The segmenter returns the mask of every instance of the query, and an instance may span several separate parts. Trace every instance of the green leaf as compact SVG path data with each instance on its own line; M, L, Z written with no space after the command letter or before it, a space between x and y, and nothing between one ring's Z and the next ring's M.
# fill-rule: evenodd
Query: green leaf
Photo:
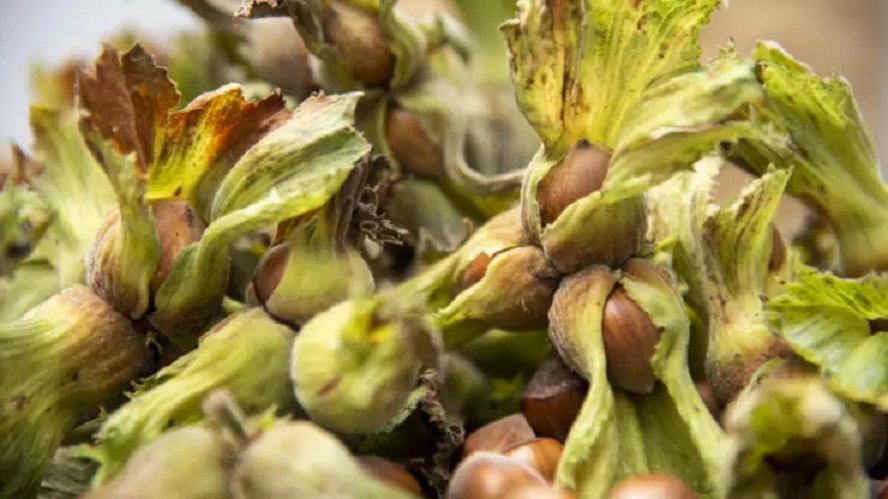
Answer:
M171 365L154 375L162 381L147 384L147 390L138 393L131 400L109 416L97 434L98 446L96 454L102 466L94 478L95 484L105 482L121 469L131 455L140 447L152 441L169 428L187 425L204 419L201 404L207 394L218 388L227 388L247 414L259 414L273 407L283 412L293 411L297 408L288 374L288 360L294 334L290 328L269 318L262 309L251 309L234 316L205 336L199 347L190 354L185 361Z
M148 199L180 198L189 201L206 220L216 191L224 176L240 157L270 131L286 122L291 115L279 93L255 102L248 101L244 96L242 86L230 84L213 91L202 94L180 111L170 114L158 130L154 145L155 150L154 161L150 169L149 189L146 195Z
M860 279L842 279L829 273L798 265L796 269L798 280L786 286L786 290L768 303L768 317L770 325L781 334L797 354L819 367L834 389L847 398L877 405L883 410L888 410L888 365L885 361L888 356L888 331L874 331L869 321L888 318L888 276L872 276Z
M658 0L639 2L620 0L584 0L579 2L527 0L519 3L520 14L501 28L512 56L512 74L519 104L548 149L563 150L582 139L612 148L617 144L619 132L629 108L638 103L649 84L661 77L696 67L701 53L696 38L722 0Z
M616 280L607 267L594 266L565 278L558 290L549 313L551 338L559 353L569 366L589 381L589 388L584 402L568 435L556 475L556 484L575 491L583 498L605 498L618 472L621 439L627 433L618 427L614 391L607 380L606 363L601 328L605 302ZM570 337L569 341L559 340L561 336Z
M709 65L654 82L626 112L617 136L604 184L601 188L570 204L552 223L542 226L539 203L535 202L538 186L548 174L565 156L560 150L542 150L530 164L522 194L529 226L535 229L548 255L562 271L572 271L589 263L618 264L638 251L644 231L644 218L641 194L683 169L691 169L698 160L715 151L720 144L734 142L745 137L759 137L770 142L780 142L781 136L770 129L743 117L742 111L763 97L750 64L726 53ZM613 237L604 239L597 236L605 231ZM576 248L582 248L583 255L576 255ZM621 248L614 242L622 242L627 248Z
M729 55L724 55L702 68L654 83L642 96L639 102L628 109L619 132L613 156L604 185L604 200L617 200L641 193L665 180L678 170L691 168L694 163L717 148L720 144L734 142L741 138L776 134L736 115L740 110L761 100L762 94L754 75L751 64Z
M787 188L788 192L804 200L829 220L838 237L843 271L852 275L861 275L868 270L888 267L888 254L881 243L888 235L888 192L882 179L872 140L863 121L847 80L839 76L819 77L808 67L800 63L775 43L763 42L756 48L757 73L766 97L762 118L785 130L792 137L792 151L775 150L771 145L753 140L743 143L733 152L741 159L739 163L757 173L765 172L771 162L780 168L793 168L793 174Z
M156 312L150 317L155 325L169 334L182 334L180 341L193 345L194 338L219 309L227 278L227 260L230 243L242 235L312 211L320 207L333 197L360 159L370 153L370 147L352 127L355 106L360 94L353 93L334 96L315 96L303 102L289 121L264 137L240 158L224 179L215 198L211 213L211 222L200 240L185 249L177 261L170 275L155 295ZM200 310L203 320L195 320L193 313Z
M70 110L56 109L35 105L30 108L30 127L35 139L35 149L38 160L44 164L43 173L32 180L32 188L52 208L56 216L46 235L46 242L36 251L45 258L59 271L59 290L70 284L83 281L84 273L83 258L89 251L96 233L114 205L116 200L114 191L102 168L90 152L79 129L77 115Z

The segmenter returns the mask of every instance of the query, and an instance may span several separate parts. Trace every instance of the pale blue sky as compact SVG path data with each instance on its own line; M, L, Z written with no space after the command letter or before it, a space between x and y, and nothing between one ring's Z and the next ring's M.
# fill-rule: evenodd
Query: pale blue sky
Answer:
M11 139L26 146L30 140L27 115L29 99L29 68L34 59L56 64L72 54L93 58L98 52L101 40L124 26L136 26L150 34L160 36L186 27L199 25L191 13L171 0L3 0L0 10L0 137L1 145ZM8 147L0 145L0 155L7 153Z
M181 29L199 25L191 13L173 0L0 0L0 158L8 153L5 142L11 139L27 147L31 138L26 118L29 99L29 68L34 59L56 64L73 54L91 58L98 52L101 40L125 26L138 26L142 31L158 37ZM874 138L884 159L888 154L888 91L883 91L878 114L882 119L881 135ZM882 29L883 47L888 47L888 1L883 1ZM874 69L882 72L883 88L888 88L888 63L873 62ZM881 165L888 175L888 160Z

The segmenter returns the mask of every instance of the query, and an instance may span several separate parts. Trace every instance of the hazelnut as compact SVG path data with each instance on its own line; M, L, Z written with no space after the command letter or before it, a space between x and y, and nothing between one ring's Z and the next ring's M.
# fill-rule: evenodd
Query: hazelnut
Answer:
M714 418L718 419L720 413L718 404L711 386L709 382L704 380L705 381L700 381L695 384L696 389L706 407Z
M769 271L774 271L783 267L786 262L787 254L787 249L785 244L779 231L776 227L772 227L771 250L768 266Z
M289 254L289 247L285 244L281 244L271 248L266 251L257 267L252 280L252 291L258 303L263 304L268 301L282 279L288 264Z
M532 485L534 486L527 486L515 489L509 491L508 499L576 499L577 496L572 492L564 489L561 489L551 486Z
M696 493L682 481L676 477L668 474L652 474L635 476L624 479L611 490L610 499L697 499Z
M477 452L463 461L456 469L449 485L446 495L446 499L505 499L511 496L512 491L519 490L533 486L545 486L546 482L540 474L520 462L501 455L489 452Z
M469 435L464 442L463 451L463 459L476 452L482 451L495 452L501 452L517 444L528 442L535 438L534 432L523 415L519 413L498 419L480 428Z
M460 291L467 289L478 282L483 278L492 259L488 254L481 252L472 259L465 267L459 275L458 279L457 288Z
M343 65L359 81L367 86L385 86L394 74L395 58L391 52L384 32L376 14L340 1L329 2L330 10L324 21L323 29L330 43L337 48Z
M522 412L536 435L542 437L550 437L564 442L575 419L584 401L588 387L587 382L571 371L559 355L555 354L546 359L540 366L526 385L521 402Z
M542 224L544 226L554 222L567 207L576 201L600 189L604 183L611 157L610 151L581 139L560 162L550 169L540 181L537 187L536 199L539 205Z
M503 451L503 455L519 461L528 466L536 471L548 481L554 481L555 476L562 453L563 449L563 445L555 439L549 438L538 438L531 441L515 445Z
M611 292L605 305L602 329L608 376L614 385L632 393L647 394L652 392L656 381L651 363L660 335L658 328L654 325L647 313L632 299L622 286L618 284Z
M439 146L432 141L420 121L414 113L393 104L388 111L385 126L385 136L392 153L402 171L421 177L434 179L442 176L444 169L442 152Z
M205 229L205 224L193 206L183 199L164 199L151 205L161 250L161 256L150 284L152 294L156 292L170 274L181 252L187 247L201 238Z

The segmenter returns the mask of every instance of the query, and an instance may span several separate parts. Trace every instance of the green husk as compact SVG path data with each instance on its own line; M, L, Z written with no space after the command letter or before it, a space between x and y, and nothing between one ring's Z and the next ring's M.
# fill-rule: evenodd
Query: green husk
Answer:
M0 469L5 480L0 485L0 499L29 498L35 495L44 471L67 432L74 428L80 417L94 414L101 406L120 394L142 366L145 340L136 334L129 320L116 312L86 286L74 284L45 301L17 320L0 325L0 450Z
M368 265L357 249L361 235L355 237L350 227L356 206L365 186L370 165L366 163L353 171L332 200L307 219L296 222L297 226L278 231L276 238L286 237L284 244L287 254L282 277L262 305L277 318L296 324L305 324L311 317L346 299L365 297L373 294L375 286L373 276ZM257 279L262 272L272 271L271 268L259 267Z
M663 472L679 476L703 497L722 497L718 479L720 453L724 450L724 436L708 412L695 388L687 367L687 349L689 338L689 321L675 283L664 275L655 278L615 272L603 266L592 266L564 279L556 294L550 314L550 337L567 364L590 382L588 394L568 436L556 476L556 484L575 491L582 498L605 497L616 482L629 475ZM632 395L612 387L608 380L602 333L602 321L606 299L617 282L649 316L661 333L652 362L655 377L659 382L649 395Z
M730 442L724 467L723 481L729 498L781 498L781 482L788 481L800 497L823 498L860 498L869 496L867 478L861 464L861 438L854 420L841 401L828 390L816 376L805 375L780 376L776 374L766 378L757 386L748 388L729 409L724 419ZM811 463L822 462L822 467L799 477L791 477L791 466L811 468ZM789 468L778 469L773 465L777 461L789 462Z
M375 432L388 423L404 405L417 381L421 368L425 366L437 366L440 347L438 333L422 316L421 312L405 303L392 300L384 295L375 297L345 301L317 315L304 326L293 345L290 372L297 398L305 411L318 424L341 433L364 434Z
M658 189L652 197L656 199L655 234L662 241L673 237L672 260L677 271L688 285L688 302L701 313L708 330L706 372L720 406L724 405L739 392L762 363L773 357L789 354L789 349L767 324L764 308L771 280L769 266L772 244L772 219L789 176L789 171L773 171L747 185L741 195L731 206L720 209L711 198L714 178L721 164L717 159L698 163L694 173L681 173Z
M194 425L174 429L160 436L155 440L139 448L115 479L85 494L84 499L123 499L135 497L151 499L223 499L229 496L229 479L231 463L236 459L236 447L219 432L206 425Z
M297 497L358 497L370 499L407 499L414 496L400 489L379 481L366 473L344 445L329 433L309 422L281 422L261 434L241 455L232 479L233 496L239 499L283 499Z
M205 396L217 388L227 388L248 414L256 414L273 408L283 414L298 410L288 378L289 351L295 334L289 327L276 322L259 309L250 309L232 316L205 335L196 349L157 373L132 395L132 399L108 417L97 434L98 445L93 453L101 466L94 479L94 483L101 484L117 474L137 448L152 441L171 427L187 425L203 419L201 404Z

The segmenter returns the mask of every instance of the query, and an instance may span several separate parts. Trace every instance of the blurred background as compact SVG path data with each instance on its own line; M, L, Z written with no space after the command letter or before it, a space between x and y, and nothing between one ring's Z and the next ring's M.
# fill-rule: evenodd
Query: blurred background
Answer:
M757 39L777 39L798 58L808 62L822 75L837 69L850 80L882 158L888 157L888 67L882 55L888 51L888 3L884 0L733 0L729 8L718 12L702 38L709 57L731 37L742 51L748 51ZM29 76L33 61L56 64L73 55L89 59L98 53L101 41L125 27L135 28L159 41L181 30L200 27L200 21L190 10L171 0L45 0L38 2L20 1L4 2L0 23L0 141L12 140L25 146L30 143L28 126ZM415 13L430 9L452 10L444 0L401 0L406 11ZM0 155L8 154L7 147L0 147ZM888 172L888 163L883 162L883 171Z

